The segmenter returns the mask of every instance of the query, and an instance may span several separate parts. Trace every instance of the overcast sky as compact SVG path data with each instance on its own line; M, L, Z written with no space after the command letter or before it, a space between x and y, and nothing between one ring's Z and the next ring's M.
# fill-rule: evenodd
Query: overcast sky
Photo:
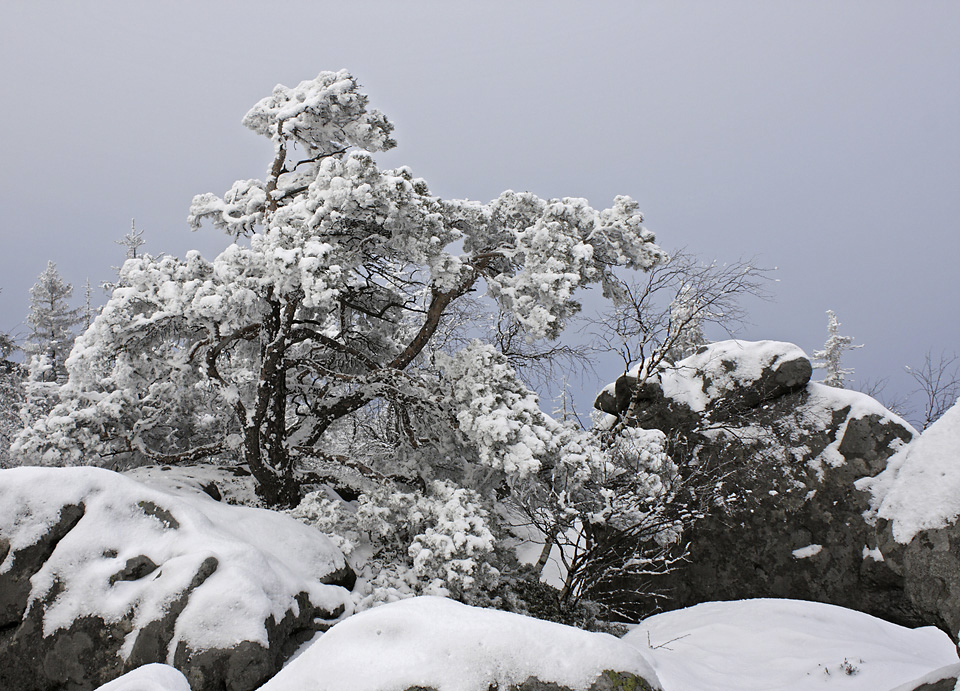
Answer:
M489 200L505 189L528 190L544 197L583 196L602 209L619 193L635 197L664 249L682 248L721 262L756 256L761 265L778 268L773 302L752 304L744 338L792 341L810 352L826 340L826 309L836 310L845 331L867 346L846 358L858 382L889 376L891 397L911 388L902 366L921 362L926 351L960 351L960 2L775 2L520 2L219 2L55 2L6 0L0 4L0 229L0 329L24 336L29 288L50 259L81 294L83 282L109 279L124 253L114 242L128 232L133 217L146 234L146 252L177 254L196 248L212 258L228 241L211 228L192 234L184 222L194 193L223 193L234 180L265 176L270 144L240 126L242 115L277 83L293 85L322 71L348 68L397 127L398 149L379 158L384 165L408 165L443 197ZM585 401L603 383L586 381Z

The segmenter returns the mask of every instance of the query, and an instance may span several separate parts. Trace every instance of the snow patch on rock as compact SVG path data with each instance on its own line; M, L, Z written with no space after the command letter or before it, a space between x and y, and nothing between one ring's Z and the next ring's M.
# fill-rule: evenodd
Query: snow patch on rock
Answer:
M870 491L872 496L871 508L866 515L868 521L874 522L879 518L891 521L893 536L898 543L908 544L920 531L938 529L956 523L960 515L960 400L953 407L910 443L889 459L886 469L876 477L860 479L856 484L858 489Z
M823 550L823 546L819 544L812 544L805 547L799 548L792 551L792 555L797 559L806 559L817 555Z

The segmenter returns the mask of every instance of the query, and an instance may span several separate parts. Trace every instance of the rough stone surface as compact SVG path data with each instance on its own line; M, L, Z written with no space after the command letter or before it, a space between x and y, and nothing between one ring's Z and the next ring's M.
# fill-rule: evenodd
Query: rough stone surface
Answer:
M30 579L50 556L58 543L76 524L83 517L84 509L83 505L69 505L61 508L59 520L32 545L11 555L12 563L9 569L0 574L0 632L15 626L21 621L26 610L31 589ZM2 537L5 549L0 549L3 554L2 564L10 551L10 542Z
M506 691L651 691L652 688L648 682L642 678L629 672L618 672L606 669L587 690L575 689L552 682L544 682L532 676L519 685L514 684L506 687ZM414 686L408 688L404 691L437 691L431 687ZM488 691L497 691L501 688L495 685L489 687Z
M925 683L919 686L915 687L914 691L955 691L959 678L955 677L945 679L939 680L935 682Z
M647 381L640 387L625 374L596 406L641 427L660 429L673 439L671 453L685 475L696 473L721 481L721 492L704 517L684 537L690 542L688 559L667 575L613 585L667 596L638 595L632 611L638 618L658 609L675 609L708 601L763 597L808 599L848 607L909 626L933 623L926 600L934 602L945 587L939 580L953 567L960 595L960 563L944 564L932 571L921 594L905 582L906 570L886 561L875 561L867 552L876 546L875 529L862 518L869 505L869 495L853 487L857 479L878 474L898 447L912 438L912 430L867 396L810 383L810 360L793 355L775 360L772 364L750 363L748 347L742 360L713 362L711 375L705 367L684 367L685 360L676 364L681 371L689 371L690 385L673 390L711 393L705 397L666 396L659 381ZM754 378L738 376L737 367L760 373ZM690 361L709 362L709 349ZM729 345L719 344L718 352L729 352ZM716 386L718 377L724 377L725 388ZM943 553L926 559L944 561ZM632 386L630 396L620 395Z
M219 651L193 651L182 642L177 646L173 665L184 672L192 689L214 688L216 683L224 683L227 689L254 689L258 687L281 667L283 662L317 632L313 624L314 610L305 594L301 594L297 599L299 614L288 611L283 619L277 624L271 616L266 623L269 639L277 642L269 648L254 642L246 641L233 648L228 656Z
M884 557L884 563L903 583L907 598L913 607L923 613L923 623L934 625L945 631L957 642L960 629L960 525L955 524L941 529L920 532L906 546L893 540L889 523L882 520L878 522L877 546Z

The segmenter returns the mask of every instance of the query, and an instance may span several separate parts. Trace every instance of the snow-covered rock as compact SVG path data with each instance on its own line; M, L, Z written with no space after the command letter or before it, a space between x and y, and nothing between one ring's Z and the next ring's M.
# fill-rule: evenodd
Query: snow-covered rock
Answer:
M885 565L902 579L911 604L925 613L927 620L937 624L960 640L960 402L951 408L916 439L889 460L886 470L875 477L862 479L856 485L871 494L871 506L865 517L876 525L878 550L883 556Z
M934 628L908 629L856 611L820 603L777 599L758 599L741 601L711 602L650 617L622 638L642 651L655 669L666 690L748 691L841 689L847 691L884 691L895 687L905 691L953 673L956 678L957 650L947 635Z
M670 600L655 604L678 608L708 601L761 597L787 597L829 602L913 626L931 622L908 600L901 578L886 565L876 548L875 531L861 516L869 505L869 494L855 487L856 480L883 472L888 458L916 434L910 425L864 394L810 382L812 367L801 349L788 343L727 341L704 346L695 355L664 368L641 384L638 368L620 378L599 397L597 405L639 427L663 430L674 443L669 451L694 486L719 492L707 512L686 537L690 542L689 560L668 574L625 586L633 589L652 588L668 593ZM650 611L654 603L641 597L636 608L639 615Z
M414 688L441 691L486 691L490 688L572 690L661 689L661 685L642 652L611 635L587 632L574 628L500 611L471 607L440 597L417 597L367 610L336 625L271 680L259 691L401 691Z
M194 688L254 689L272 674L299 643L314 634L317 618L332 619L344 609L347 592L331 583L349 583L350 573L340 552L321 534L285 515L266 510L223 504L201 493L171 493L99 468L21 468L0 471L0 689L92 688L146 663L166 662L182 670Z
M721 413L755 407L763 402L803 388L810 380L813 366L802 350L793 344L773 341L752 342L729 340L701 347L696 353L672 366L661 367L654 381L645 382L650 388L641 392L641 400L661 398L700 414L710 410L714 417ZM636 392L644 363L640 363L602 391L595 404L598 409L613 415L624 414Z
M960 403L959 401L912 443L893 456L884 471L874 478L866 478L858 483L858 488L870 490L872 497L872 514L877 518L889 521L892 534L897 543L908 544L920 531L940 529L957 523L960 513Z

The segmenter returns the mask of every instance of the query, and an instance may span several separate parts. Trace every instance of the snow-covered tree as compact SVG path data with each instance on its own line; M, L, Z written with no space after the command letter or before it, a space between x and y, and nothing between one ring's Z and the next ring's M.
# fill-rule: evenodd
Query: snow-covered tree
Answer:
M54 262L50 261L30 291L30 312L26 320L31 332L27 336L28 345L23 349L29 354L36 355L45 354L49 360L50 369L45 369L54 380L66 375L65 361L74 341L73 328L83 322L82 310L69 307L69 301L73 294L73 286L63 282Z
M840 325L835 314L832 310L827 310L828 322L828 337L824 345L823 349L814 351L813 355L814 361L812 366L816 369L825 369L827 374L822 383L838 388L844 388L845 376L854 373L852 369L844 369L841 363L843 355L846 351L862 348L864 345L852 345L854 337L840 335L839 330Z
M87 277L84 287L84 304L82 310L82 322L84 329L89 328L92 323L97 310L94 306L92 298L93 294L93 289L89 279Z
M244 125L273 142L274 155L265 180L240 180L225 195L203 194L194 199L189 220L195 229L208 222L235 240L212 261L192 251L184 258L140 256L127 259L111 299L73 350L57 408L17 440L20 453L49 463L136 453L167 462L231 451L239 454L257 480L262 497L271 504L294 505L300 500L300 469L335 462L377 479L399 478L412 485L454 478L481 492L501 491L538 472L558 450L552 440L553 425L496 349L475 343L455 353L440 353L432 339L451 318L456 303L481 287L534 339L557 336L579 307L574 294L579 287L599 282L608 295L616 291L613 269L648 269L665 259L632 199L618 196L610 208L598 211L579 198L545 200L528 193L505 192L490 203L437 198L409 169L380 170L373 154L394 147L391 122L368 104L351 74L326 72L291 89L281 85L246 114ZM357 420L389 413L397 439L390 453L358 463L351 445ZM173 423L180 415L196 421L196 434L188 437Z
M147 241L143 238L144 231L136 228L135 220L131 220L131 230L120 240L115 241L116 244L126 247L126 251L125 258L137 258L139 250Z
M8 334L0 333L0 469L7 468L14 464L9 453L9 448L16 435L23 426L20 417L20 408L23 402L24 395L23 386L23 373L21 365L8 359L17 349L13 340Z

